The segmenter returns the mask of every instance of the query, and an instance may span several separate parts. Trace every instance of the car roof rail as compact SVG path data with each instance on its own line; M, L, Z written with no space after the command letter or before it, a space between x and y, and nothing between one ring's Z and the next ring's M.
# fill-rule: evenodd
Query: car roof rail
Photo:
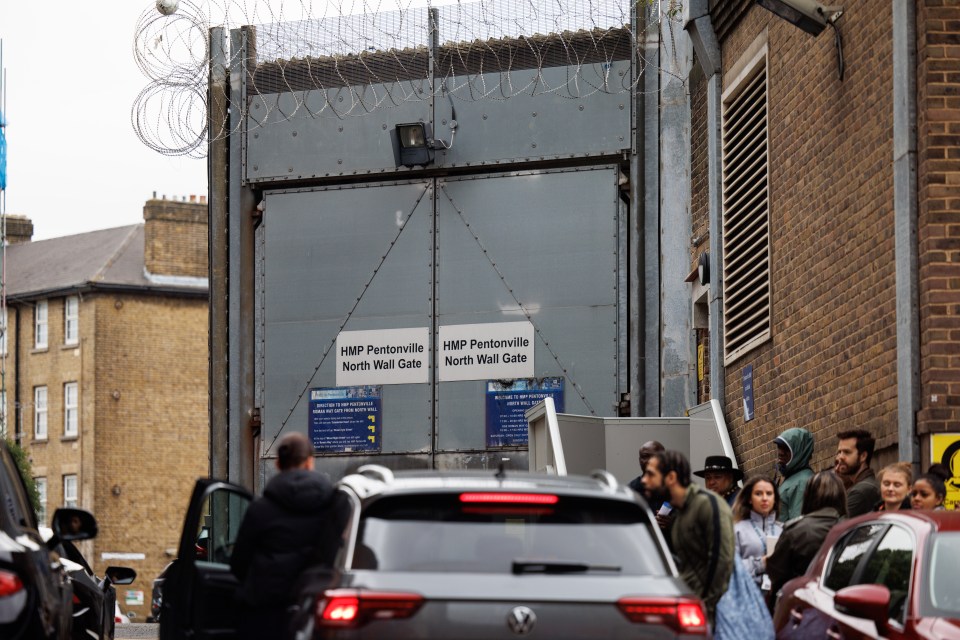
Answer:
M359 474L371 478L380 480L386 484L392 483L394 479L394 474L390 469L384 466L375 464L367 464L359 467L355 472Z
M608 471L601 469L597 469L590 472L590 477L606 484L609 489L616 489L619 485L619 483L615 477Z

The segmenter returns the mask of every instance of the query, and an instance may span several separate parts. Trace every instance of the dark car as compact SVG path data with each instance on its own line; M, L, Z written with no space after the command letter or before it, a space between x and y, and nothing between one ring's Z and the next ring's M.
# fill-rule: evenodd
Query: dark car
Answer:
M127 567L110 566L105 569L104 578L98 578L75 545L70 542L63 542L58 550L71 563L66 569L73 586L73 640L88 640L92 638L99 640L112 640L115 634L116 612L117 603L115 585L129 585L136 579L136 571Z
M590 477L537 475L524 472L392 472L384 467L368 466L338 482L354 507L333 571L308 571L299 581L299 604L291 613L291 626L297 638L391 638L430 637L511 638L521 635L546 638L670 638L703 637L709 633L702 603L680 579L652 513L643 500L604 471ZM191 637L230 637L234 632L233 593L237 586L226 563L249 493L223 483L202 480L195 489L180 545L181 556L165 580L160 639ZM201 561L192 556L194 538L202 526L210 527L208 557Z
M146 622L159 622L162 605L162 588L168 571L173 562L167 564L154 580L152 584L151 601L151 612L150 616Z
M829 639L889 638L960 639L960 512L902 510L867 514L838 524L831 531L804 575L785 584L776 607L774 621L778 638Z
M0 638L7 640L30 638L65 640L71 636L73 587L53 549L61 541L81 540L95 537L97 530L96 520L90 513L80 509L57 509L52 520L54 536L48 545L43 539L22 478L4 439L0 438Z

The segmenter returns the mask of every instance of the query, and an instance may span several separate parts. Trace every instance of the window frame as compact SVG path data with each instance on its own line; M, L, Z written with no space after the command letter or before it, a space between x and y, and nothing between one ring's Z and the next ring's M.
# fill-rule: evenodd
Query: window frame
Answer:
M37 302L34 308L34 348L39 350L48 348L49 344L49 306L48 301L42 300Z
M79 390L78 383L74 381L63 384L63 400L64 410L63 433L64 437L77 437L79 434ZM72 430L71 427L71 416L72 418ZM71 402L71 393L73 397Z
M34 387L34 400L33 404L34 414L34 440L47 440L49 436L49 420L48 416L49 408L49 393L46 385L39 385ZM40 429L41 423L41 415L43 424L42 435Z
M62 502L64 507L75 508L79 506L79 493L78 478L77 474L63 474L63 498ZM72 500L68 498L69 493L68 488L72 483Z
M77 345L79 342L79 295L67 296L64 300L64 345Z
M9 354L7 352L8 348L8 338L7 334L8 322L8 312L5 306L0 314L0 356L5 356Z
M48 510L47 508L48 502L48 482L45 476L34 477L34 482L37 489L39 509L37 515L38 522L42 526L46 526Z

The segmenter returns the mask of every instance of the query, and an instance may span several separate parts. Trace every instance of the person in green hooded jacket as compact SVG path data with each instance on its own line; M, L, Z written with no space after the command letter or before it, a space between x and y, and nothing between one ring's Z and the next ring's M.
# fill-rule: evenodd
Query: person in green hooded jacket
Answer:
M800 516L806 482L814 474L809 464L814 448L814 437L804 428L792 428L785 431L774 439L777 449L777 471L781 477L779 492L781 500L780 520L785 523Z

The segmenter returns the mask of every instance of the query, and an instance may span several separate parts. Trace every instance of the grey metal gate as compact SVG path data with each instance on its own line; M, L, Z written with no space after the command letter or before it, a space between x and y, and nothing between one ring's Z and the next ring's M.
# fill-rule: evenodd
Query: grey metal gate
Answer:
M383 385L382 441L377 459L395 466L471 467L492 465L502 457L511 457L511 466L526 466L524 447L489 448L485 436L485 380L437 382L436 342L439 326L530 321L535 329L535 377L562 377L567 412L604 415L613 413L623 385L620 365L625 353L621 298L624 264L618 166L605 165L585 168L517 172L345 186L267 191L258 260L264 273L256 292L263 320L257 377L263 393L264 452L282 431L307 429L309 389L336 386L335 343L340 331L430 327L432 364L428 384ZM337 476L371 455L345 454L323 458L324 469Z

